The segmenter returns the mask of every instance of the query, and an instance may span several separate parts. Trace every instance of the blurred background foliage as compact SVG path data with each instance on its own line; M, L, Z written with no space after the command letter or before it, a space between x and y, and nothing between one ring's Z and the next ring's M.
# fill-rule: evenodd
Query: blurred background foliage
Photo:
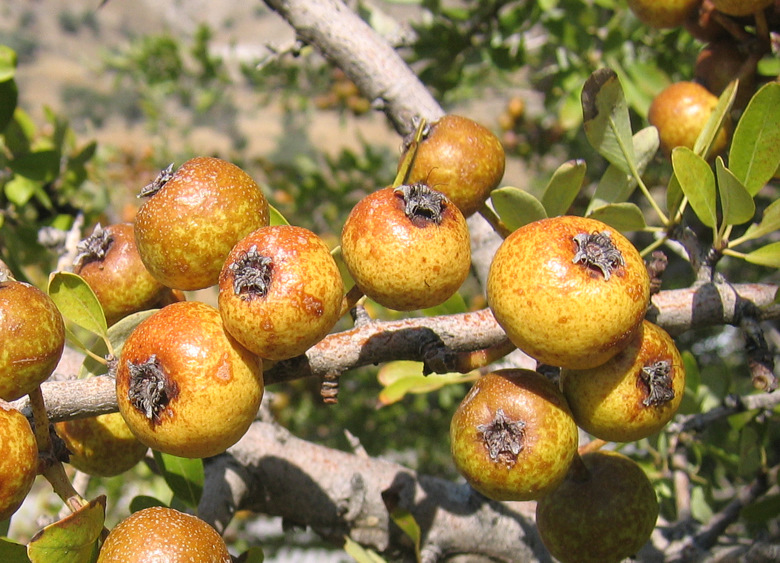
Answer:
M370 104L350 81L307 46L297 44L241 59L237 66L214 46L214 28L200 22L189 36L167 31L133 35L121 44L96 50L90 60L97 73L110 76L110 87L98 88L86 83L63 88L61 110L46 109L44 122L35 123L25 109L25 91L18 91L14 78L17 66L30 65L37 55L33 16L24 10L0 36L0 193L0 256L20 276L41 283L56 264L57 232L69 229L78 215L86 224L133 219L135 193L171 161L178 164L195 155L188 139L204 126L225 141L213 153L241 165L265 186L270 200L290 221L318 232L334 247L347 211L365 194L393 181L399 152L364 136L335 152L325 150L310 138L310 123L324 115L337 116L342 127L375 117ZM501 137L515 175L504 181L539 195L554 170L564 161L582 157L588 165L585 187L570 211L581 214L607 164L587 143L582 128L580 89L593 70L607 65L618 73L629 104L634 131L646 126L648 103L666 84L692 78L694 61L703 44L682 28L661 31L641 24L620 0L460 1L398 0L385 2L357 1L358 13L390 39L447 110L473 116ZM378 368L371 367L343 375L338 407L322 405L318 381L297 381L272 388L272 409L280 421L301 437L344 449L351 447L345 429L357 437L370 455L383 455L428 473L456 479L447 441L450 416L469 384L462 382L429 393L411 394L392 404L380 406ZM694 517L705 521L734 496L737 487L752 480L758 467L777 464L780 427L777 411L736 414L690 438L688 467L695 483ZM726 396L751 391L741 336L731 328L685 333L678 340L690 373L683 413L696 413L721 403ZM625 448L656 479L664 519L677 518L666 450L669 438L663 434ZM258 107L274 107L280 114L281 132L263 154L252 150L252 132L241 126L246 100ZM89 135L119 118L125 128L140 124L154 140L148 147L98 146ZM59 13L58 24L63 33L88 36L102 44L101 11L68 8ZM780 495L753 510L743 522L750 534L777 534ZM444 311L456 312L485 307L483 292L472 279ZM725 274L733 281L778 280L775 270L727 263ZM644 173L647 184L657 190L666 185L672 168L660 152ZM693 281L686 262L672 253L664 287L682 287ZM760 209L777 199L777 186L769 185L756 199ZM398 4L414 15L407 21L395 21L389 14ZM392 319L398 314L370 305L373 316ZM638 232L638 247L652 239ZM267 16L267 9L258 4L256 17Z

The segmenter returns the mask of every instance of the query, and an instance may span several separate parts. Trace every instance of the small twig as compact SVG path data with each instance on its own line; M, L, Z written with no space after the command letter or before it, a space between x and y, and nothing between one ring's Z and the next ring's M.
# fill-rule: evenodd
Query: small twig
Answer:
M780 403L780 393L772 393L767 392L743 396L729 395L724 399L722 405L703 413L679 417L667 427L668 433L673 434L700 432L716 421L736 413L746 411L758 409L772 409Z
M762 391L771 392L778 388L778 380L774 373L775 364L773 355L769 349L761 326L758 320L760 313L755 305L748 300L741 299L739 306L739 325L745 337L745 348L747 355L747 363L751 374L754 387Z

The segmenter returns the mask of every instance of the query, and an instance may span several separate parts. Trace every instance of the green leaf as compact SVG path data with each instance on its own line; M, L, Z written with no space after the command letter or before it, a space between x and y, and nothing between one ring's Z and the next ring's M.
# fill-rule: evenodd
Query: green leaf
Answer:
M754 95L744 112L734 132L729 155L729 167L734 174L743 184L751 195L755 195L772 177L780 164L780 92L780 83L770 82L764 86Z
M716 171L718 190L720 194L722 214L722 223L728 225L738 225L750 221L755 214L755 204L752 197L747 191L740 181L725 165L722 158L719 155L716 159Z
M63 316L68 320L81 327L102 337L107 337L107 324L103 310L94 292L84 279L74 273L66 272L57 272L50 275L48 292Z
M9 162L9 167L14 173L36 181L45 183L54 180L59 175L60 167L60 153L56 150L48 149L28 153L18 156Z
M641 209L635 204L628 202L609 204L593 210L588 217L601 221L622 232L642 230L647 226Z
M32 563L85 563L93 560L97 552L97 542L104 527L106 496L100 496L75 512L39 531L30 541L27 548L27 553Z
M751 224L743 236L747 240L755 239L780 229L780 198L771 203L764 211L762 219L758 224Z
M738 469L739 473L742 477L749 478L754 477L761 467L762 459L762 451L761 440L755 424L748 424L740 431L739 450L739 464Z
M401 505L399 491L391 485L391 487L381 492L382 499L389 514L394 523L412 540L415 550L416 561L421 562L420 548L421 544L421 530L413 515Z
M518 188L512 187L502 187L491 192L491 201L496 212L507 227L512 231L524 225L540 219L546 218L547 214L541 202L532 195Z
M349 555L358 563L386 563L386 560L380 556L377 552L368 549L359 544L347 536L345 539L344 550Z
M701 522L709 522L714 513L707 500L705 490L700 486L694 486L691 493L691 508L692 516L697 520Z
M586 171L586 162L578 159L568 161L559 166L548 183L542 197L541 201L548 217L553 217L565 214L575 199L581 187Z
M247 549L247 551L243 552L239 558L242 563L263 563L264 559L264 552L262 548L258 546L252 546Z
M708 163L701 157L686 147L675 147L672 152L672 163L675 175L679 181L682 191L688 199L695 213L705 226L714 228L717 220L717 205L715 177Z
M737 86L737 82L733 81L727 86L719 97L718 101L707 122L697 138L693 151L698 155L706 159L709 157L712 147L721 129L727 121L733 103L736 96Z
M584 129L589 142L601 155L624 172L628 174L635 163L630 120L625 96L616 73L612 69L602 68L592 73L584 85L581 97L583 111Z
M9 201L18 207L22 207L26 205L35 193L40 187L39 183L23 176L16 175L4 185L4 192Z
M605 204L625 202L630 197L637 185L636 178L631 174L627 174L616 166L610 165L602 176L589 205L588 212ZM647 127L633 135L632 140L636 157L637 173L641 175L658 150L660 142L657 129L653 127Z
M666 199L667 210L671 216L676 214L680 207L684 195L678 179L676 175L673 173L667 186Z
M204 478L203 461L197 458L184 458L163 453L158 451L153 451L154 457L164 479L173 492L175 496L189 506L196 508L202 494Z
M275 226L285 225L289 225L289 223L285 217L281 213L278 209L273 206L269 204L269 209L270 225Z
M764 497L757 501L743 507L740 514L742 518L749 522L759 524L773 520L780 516L780 494L772 494Z
M378 381L384 386L378 397L380 406L386 406L398 402L408 394L421 394L433 392L445 386L472 380L474 375L456 373L423 375L423 364L419 362L400 360L386 363L379 371L377 375Z
M15 51L6 45L0 45L0 82L12 80L15 76L17 64L17 56Z
M780 268L780 241L774 242L749 253L745 256L745 260L754 264L777 268Z
M8 79L0 82L0 133L2 133L10 123L18 103L18 88L14 79Z
M160 500L154 497L146 495L137 495L130 501L130 508L131 514L147 508L156 507L166 507L167 505Z
M4 561L16 563L29 563L30 560L27 555L27 549L25 545L17 543L5 538L0 538L0 561Z
M120 356L124 344L129 335L139 324L159 310L153 309L151 310L143 311L132 314L122 319L110 327L107 332L107 337L113 349L116 359ZM87 355L82 365L80 373L80 377L85 377L105 374L107 369L105 365ZM108 350L102 338L89 350L100 357L104 357L108 354Z

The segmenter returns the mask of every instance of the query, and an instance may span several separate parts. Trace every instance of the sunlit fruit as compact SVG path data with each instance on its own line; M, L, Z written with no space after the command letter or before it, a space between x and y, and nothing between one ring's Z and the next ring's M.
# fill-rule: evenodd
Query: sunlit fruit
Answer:
M451 449L455 466L473 488L487 497L497 500L527 500L539 498L553 489L563 480L577 450L578 431L564 398L556 386L539 373L523 369L504 369L482 376L473 386L453 415L450 428Z
M324 337L333 327L339 318L344 292L341 274L326 244L314 233L302 227L285 225L265 227L254 231L237 243L226 260L219 281L219 309L226 328L242 345L262 357L273 360L287 359L301 354Z
M497 251L490 268L487 285L487 297L491 310L513 344L540 362L555 366L583 369L600 365L626 347L639 327L649 305L649 277L641 256L628 239L602 222L583 217L561 216L530 223L518 229L505 239Z
M148 448L137 439L127 426L120 413L116 412L97 416L55 423L55 430L63 440L69 452L69 463L77 469L91 475L108 477L118 475L134 467L144 456Z
M263 394L262 361L242 346L225 331L219 312L211 306L195 301L187 301L167 305L139 324L128 337L122 349L116 378L117 398L119 409L128 426L140 441L153 449L183 457L208 457L223 452L242 437L255 417Z
M427 133L419 144L412 168L406 182L410 184L423 182L445 194L461 211L466 218L479 210L493 189L498 186L504 174L505 164L505 153L500 141L490 130L470 119L457 115L446 115L430 125Z
M693 10L697 8L701 0L628 0L628 6L638 19L647 25L657 28L672 28L682 26Z
M456 293L468 275L471 263L470 242L468 227L462 213L443 193L419 183L381 189L366 196L352 209L343 227L341 238L342 255L350 274L363 293L385 307L397 310L415 310L439 305Z
M14 280L0 281L0 398L7 401L13 401L34 390L52 374L62 355L65 339L65 330L63 318L53 301L47 294L32 285Z
M19 508L31 489L38 469L38 449L35 437L27 419L23 414L4 401L0 400L0 444L2 444L2 456L0 456L0 521L10 518Z
M681 146L693 149L697 139L710 117L718 102L717 97L700 84L692 82L685 81L675 83L665 88L653 100L648 111L648 121L658 129L661 147L666 154L671 154L672 149ZM716 137L711 150L711 154L717 154L725 149L728 139L726 128L721 128Z
M150 507L131 514L114 527L105 539L98 557L98 563L186 563L192 562L205 563L231 563L231 558L225 542L216 530L204 521L192 515L168 507Z
M675 414L682 400L685 388L685 370L681 356L673 340L663 329L648 321L644 321L640 330L627 347L602 365L588 369L564 369L561 373L561 387L578 425L594 436L609 441L624 442L635 441L652 435L660 431Z
M238 166L217 158L199 157L187 161L177 170L167 169L140 194L148 198L139 210L135 221L135 233L138 250L145 266L162 284L175 289L186 290L202 289L216 284L224 261L233 246L247 234L269 223L269 207L262 190L252 178Z
M152 276L144 265L136 246L133 225L128 223L105 226L97 225L91 235L79 243L74 272L82 277L95 293L102 307L109 325L132 313L152 308L169 289Z

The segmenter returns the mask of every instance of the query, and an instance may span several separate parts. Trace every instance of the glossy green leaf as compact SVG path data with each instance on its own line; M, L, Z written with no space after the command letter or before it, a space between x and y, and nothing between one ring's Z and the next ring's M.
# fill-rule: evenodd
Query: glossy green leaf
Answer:
M542 203L532 195L518 188L512 187L503 187L495 190L491 193L491 201L496 212L507 227L512 231L524 225L547 217L545 209Z
M11 80L15 77L15 75L17 64L17 55L15 51L6 45L0 45L0 82Z
M8 79L0 82L0 133L4 131L10 122L18 103L18 88L14 79Z
M17 543L5 538L0 538L0 561L4 561L16 563L29 563L30 559L27 555L27 548L25 545Z
M754 95L744 112L734 132L729 155L729 168L743 184L751 195L755 195L770 180L780 164L780 83L770 82L764 86Z
M80 276L69 272L57 272L50 275L48 293L57 306L64 318L89 331L103 337L107 336L107 324L103 310L93 290Z
M553 217L565 214L581 189L586 170L586 162L578 159L568 161L559 166L548 183L543 194L541 201L548 217Z
M628 202L623 202L606 205L593 210L588 217L601 221L622 232L642 230L647 226L641 209L635 204Z
M693 152L706 159L710 156L711 149L720 130L728 120L728 116L736 96L737 86L737 82L735 81L727 86L719 97L718 101L707 122L697 138L694 147Z
M745 256L745 260L754 264L777 268L780 268L780 241L769 244L749 253Z
M130 334L138 325L157 311L158 309L143 311L127 316L108 328L107 337L113 349L115 357L119 357L124 343ZM105 374L107 369L105 365L87 355L81 368L80 377L92 376ZM100 357L104 357L108 354L108 350L103 340L100 340L89 350Z
M682 191L688 199L692 208L703 224L709 227L715 227L717 218L717 205L715 177L708 163L701 157L686 147L676 147L672 152L672 163L675 175L679 181Z
M408 394L419 394L433 392L445 386L472 380L472 374L462 374L456 373L423 375L423 364L419 362L407 361L395 361L387 363L380 368L377 377L383 388L378 397L380 406L386 406L398 402Z
M707 501L707 496L702 486L693 486L691 493L691 511L694 518L701 522L709 522L713 515L713 510Z
M106 500L105 496L100 496L75 512L39 531L30 541L27 548L27 553L32 563L83 563L92 561L97 552L97 543L104 526Z
M612 69L603 68L593 72L584 85L581 97L585 133L591 145L605 158L625 173L629 173L631 166L635 161L632 139L632 133L627 104L621 85L616 73Z
M416 559L419 563L421 560L420 548L421 544L421 530L413 515L401 505L399 492L391 486L390 488L382 491L381 495L386 508L393 522L411 539L414 546Z
M670 215L674 215L678 210L683 200L684 195L678 179L676 175L673 173L667 186L666 199L667 210Z
M252 546L242 553L239 559L242 563L263 563L264 559L264 552L262 548L258 546Z
M746 239L755 239L780 229L780 198L771 203L764 211L763 216L760 222L756 224L751 224L743 236Z
M130 510L132 514L141 510L153 507L166 507L167 505L160 500L154 497L146 495L137 495L130 501Z
M161 474L176 497L190 507L197 507L199 501L202 494L204 477L203 463L201 459L184 458L163 453L158 451L154 451L154 457L160 470Z
M765 496L759 500L743 507L740 514L742 518L749 522L758 524L765 523L780 517L780 494L774 494Z
M356 563L386 563L386 560L380 556L377 552L368 549L348 537L345 537L344 549L347 554L354 559Z
M616 166L610 165L602 176L589 205L588 212L605 204L626 202L637 186L636 178L631 174L627 174ZM654 127L647 127L633 135L632 140L636 157L637 174L641 175L658 150L660 144L658 130Z
M57 178L60 170L61 158L59 151L48 149L31 152L18 156L9 162L9 167L14 173L39 182L49 182Z
M755 214L755 204L752 197L745 188L740 181L725 165L722 158L719 155L716 159L716 172L718 189L721 201L722 219L723 223L727 225L737 225L745 223L751 220Z
M9 201L18 207L22 207L26 205L40 187L39 183L23 176L16 175L4 185L4 192Z
M269 204L269 208L270 226L290 225L288 221L281 213L278 209L273 206Z

